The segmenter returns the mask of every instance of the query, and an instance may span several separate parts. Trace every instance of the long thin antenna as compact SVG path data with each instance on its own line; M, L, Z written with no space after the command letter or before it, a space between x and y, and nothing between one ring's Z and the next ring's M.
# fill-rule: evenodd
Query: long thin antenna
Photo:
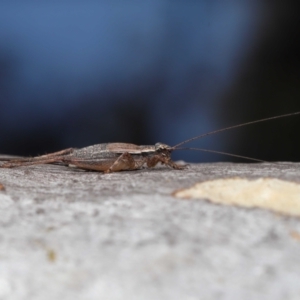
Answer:
M206 152L219 154L228 156L240 158L244 159L249 160L260 162L268 162L263 160L262 160L245 156L237 155L229 153L219 151L211 150L200 148L177 148L174 150L192 150Z
M300 111L292 113L277 116L266 118L258 120L240 124L232 126L217 130L206 133L189 139L179 143L176 145L171 148L173 148L175 149L180 146L189 142L199 139L203 137L221 132L231 129L232 129L245 126L248 125L266 121L282 118L291 116L298 115L300 114Z

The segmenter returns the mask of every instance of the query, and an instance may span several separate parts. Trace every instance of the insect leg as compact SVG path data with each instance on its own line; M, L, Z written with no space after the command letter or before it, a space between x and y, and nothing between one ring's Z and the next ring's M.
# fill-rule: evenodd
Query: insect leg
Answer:
M108 169L104 171L104 173L108 173L120 171L125 170L130 170L137 169L138 167L133 157L127 152L121 154L117 159Z
M74 149L75 148L69 148L55 152L39 156L33 157L34 159L47 158L55 156L60 156L72 153Z
M35 164L41 164L45 162L43 161L56 157L64 155L69 154L74 150L73 148L69 148L63 150L51 153L44 155L28 158L24 158L14 159L10 160L2 165L1 167L8 168L16 166L30 165Z
M154 167L158 162L162 162L161 163L166 165L174 169L181 170L185 168L185 166L182 166L178 165L171 160L170 158L164 157L160 155L155 155L153 156L148 158L147 161L147 166L150 168Z
M52 156L48 157L46 157L42 159L38 159L34 160L34 158L30 160L22 160L16 161L18 160L7 162L1 165L0 164L0 168L11 168L23 166L27 166L39 164L47 164L51 163L62 162L64 157L62 156L56 156L50 157Z
M186 165L179 165L174 162L171 160L169 160L168 163L165 164L172 168L178 170L182 170L186 168L188 166Z

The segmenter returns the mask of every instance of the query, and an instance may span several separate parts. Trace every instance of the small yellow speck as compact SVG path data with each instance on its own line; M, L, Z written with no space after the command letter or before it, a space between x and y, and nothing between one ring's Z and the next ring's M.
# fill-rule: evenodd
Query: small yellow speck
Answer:
M52 249L48 249L47 252L47 257L50 262L55 262L57 257L56 258L56 254L54 250Z
M290 236L294 239L300 241L300 233L296 231L292 230L291 232L290 230Z

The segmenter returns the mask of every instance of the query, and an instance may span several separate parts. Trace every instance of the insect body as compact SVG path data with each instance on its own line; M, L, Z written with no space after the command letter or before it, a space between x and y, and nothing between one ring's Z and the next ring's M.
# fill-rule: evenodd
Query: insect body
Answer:
M71 148L48 154L31 158L23 158L9 161L4 163L0 167L5 168L9 168L39 164L61 163L67 165L72 165L81 169L90 170L101 171L105 173L115 172L125 170L134 170L142 168L145 164L149 168L156 166L159 162L174 169L180 170L185 167L178 165L170 159L172 151L177 150L195 150L204 151L233 156L256 161L262 162L262 160L211 150L196 148L181 148L182 145L205 136L217 133L231 129L270 120L296 115L300 114L300 111L295 113L287 114L254 121L232 126L217 130L197 136L182 142L172 147L158 142L154 145L142 146L126 143L115 143L99 144L79 149Z
M178 165L171 160L171 153L174 149L166 144L158 143L152 146L141 146L125 143L109 143L107 144L99 144L79 149L71 148L41 156L30 158L12 160L3 164L1 167L8 168L38 164L61 163L75 166L82 169L100 171L107 173L125 170L135 170L140 168L145 165L150 168L155 166L159 162L175 169L183 169L184 167Z

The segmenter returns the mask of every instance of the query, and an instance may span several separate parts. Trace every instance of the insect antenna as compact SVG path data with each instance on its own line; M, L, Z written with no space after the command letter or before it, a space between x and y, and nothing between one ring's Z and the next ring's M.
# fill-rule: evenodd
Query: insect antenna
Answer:
M253 124L267 121L281 118L288 117L300 114L300 110L299 112L296 112L282 115L266 118L254 121L244 123L232 126L231 126L217 130L212 131L195 137L189 139L179 143L171 148L175 149L173 150L178 149L178 147L182 145L201 138L206 136L218 133L232 129L249 125Z
M205 149L201 148L176 148L173 150L188 150L199 151L212 153L219 154L227 156L235 157L258 162L268 162L263 160L262 160L245 156L238 155L225 152L218 151L214 150Z

